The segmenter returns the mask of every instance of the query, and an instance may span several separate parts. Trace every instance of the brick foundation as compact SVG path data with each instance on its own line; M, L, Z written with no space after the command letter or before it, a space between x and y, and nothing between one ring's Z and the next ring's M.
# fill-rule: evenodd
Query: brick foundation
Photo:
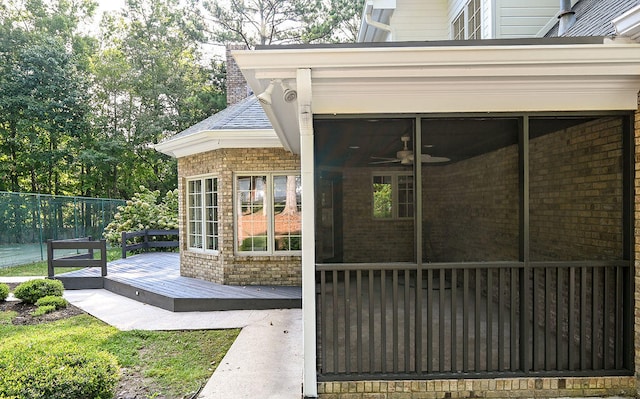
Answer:
M473 379L414 381L362 381L322 382L318 384L318 391L320 399L429 399L452 398L543 398L574 397L601 397L616 396L631 397L635 396L635 379L631 377L589 377L587 378L555 378Z

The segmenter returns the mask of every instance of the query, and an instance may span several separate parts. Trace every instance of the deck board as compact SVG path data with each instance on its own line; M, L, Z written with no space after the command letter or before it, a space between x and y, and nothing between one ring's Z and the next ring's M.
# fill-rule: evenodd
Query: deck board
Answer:
M218 284L198 279L180 276L179 269L179 253L151 252L109 262L107 268L107 275L103 279L103 288L128 297L173 311L187 311L289 308L301 308L301 288L280 286L231 286ZM61 274L54 276L71 288L82 288L81 281L100 277L100 270L96 268L86 268L80 270Z

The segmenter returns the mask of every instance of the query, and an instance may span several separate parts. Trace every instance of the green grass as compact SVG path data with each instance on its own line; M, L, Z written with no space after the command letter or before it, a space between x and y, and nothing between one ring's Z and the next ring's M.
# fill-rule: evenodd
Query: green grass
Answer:
M105 351L114 355L122 368L143 375L151 397L163 395L168 398L181 398L185 395L196 391L210 376L239 333L239 330L156 331L120 331L88 315L81 315L50 323L24 326L15 326L6 322L13 316L5 312L0 312L0 351L14 350L18 347L45 348L53 344L74 343L84 348Z
M47 260L28 264L15 266L4 268L0 268L0 276L8 277L7 276L13 277L30 276L48 276L48 271ZM112 248L107 250L107 261L110 261L120 259L121 255L121 248ZM56 268L55 271L55 275L62 273L79 269L77 268Z

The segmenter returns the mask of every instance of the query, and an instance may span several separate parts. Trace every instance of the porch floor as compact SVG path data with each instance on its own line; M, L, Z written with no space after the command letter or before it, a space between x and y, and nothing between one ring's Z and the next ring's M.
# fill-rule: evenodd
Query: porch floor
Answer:
M87 268L71 272L57 274L55 278L62 281L66 289L93 289L102 288L129 298L175 312L190 311L234 310L251 310L301 307L301 287L265 286L233 286L218 284L198 279L181 276L179 268L180 258L178 253L151 252L109 262L107 268L107 276L101 277L99 268Z

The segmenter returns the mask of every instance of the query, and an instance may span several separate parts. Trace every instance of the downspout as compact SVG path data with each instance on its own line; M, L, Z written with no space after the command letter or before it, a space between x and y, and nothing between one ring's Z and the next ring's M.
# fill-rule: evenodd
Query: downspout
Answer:
M391 36L392 34L392 30L391 26L374 20L372 17L373 8L371 4L370 3L366 5L367 9L366 13L365 14L365 23L370 26L377 29L388 32ZM390 39L392 40L392 36Z
M560 4L559 23L558 36L564 36L569 29L573 26L576 21L575 13L572 9L571 4L571 0L560 0Z

